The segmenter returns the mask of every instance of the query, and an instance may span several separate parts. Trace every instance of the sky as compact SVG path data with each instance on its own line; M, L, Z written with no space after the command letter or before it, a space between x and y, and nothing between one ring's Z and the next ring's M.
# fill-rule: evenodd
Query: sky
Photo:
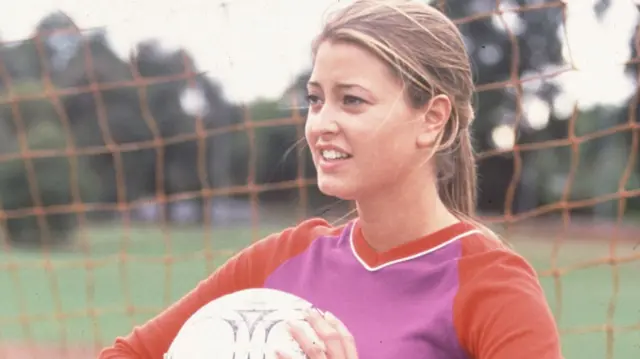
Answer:
M184 47L194 55L198 67L224 83L225 91L231 100L246 101L261 96L272 96L282 92L294 77L309 66L310 42L313 36L320 28L322 17L326 9L336 0L229 0L226 12L221 6L220 0L52 0L21 0L12 2L11 11L0 13L0 34L3 41L27 39L39 19L56 8L68 13L80 28L106 27L111 45L119 55L126 57L132 45L143 39L159 38L167 48Z
M194 55L198 67L223 83L226 96L233 101L249 101L258 97L278 97L296 75L309 67L310 40L319 29L328 8L336 5L337 0L227 0L227 7L221 7L222 0L22 0L12 2L11 11L0 12L0 34L4 41L27 38L39 19L56 8L70 15L80 28L107 27L110 44L119 55L126 56L133 44L143 39L158 38L167 48L184 47ZM566 116L577 102L581 109L587 109L599 104L619 104L626 100L635 89L635 82L622 74L622 64L630 58L629 38L638 19L638 13L633 0L615 0L604 19L600 22L594 17L592 7L597 0L567 0L567 21L561 31L565 47L563 52L567 61L575 64L577 69L554 78L565 90L554 105L555 113ZM534 96L526 96L523 104L528 124L534 129L545 127L552 109ZM503 15L512 30L519 31L523 26L512 13L507 12ZM503 9L514 8L509 0L503 0ZM525 85L532 90L541 83L533 81ZM501 28L496 14L494 25Z
M563 53L566 63L575 65L575 70L563 72L549 80L559 85L564 90L555 100L552 108L539 98L530 94L543 83L539 81L529 81L524 84L525 95L522 99L523 119L526 125L533 130L543 129L549 122L549 115L553 112L557 117L568 119L572 113L574 105L578 104L578 109L582 111L588 110L598 105L619 105L626 102L638 87L634 79L623 73L623 66L631 57L630 39L640 18L635 3L640 3L640 0L614 0L603 18L598 20L594 15L593 7L597 0L566 0L566 21L557 34L563 42ZM510 122L496 126L491 137L497 147L507 149L513 146L516 140L516 132ZM518 21L518 17L507 12L503 15L510 29L515 31L522 30L524 25ZM549 67L545 71L548 75L561 69ZM506 1L502 1L503 8L514 8ZM540 74L524 74L524 78L534 78ZM494 25L501 28L499 20L494 18Z

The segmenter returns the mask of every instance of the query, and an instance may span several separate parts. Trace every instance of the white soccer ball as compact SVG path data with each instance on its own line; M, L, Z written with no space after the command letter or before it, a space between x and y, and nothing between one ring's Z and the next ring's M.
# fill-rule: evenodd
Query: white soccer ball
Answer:
M288 332L286 325L287 321L297 321L313 341L318 339L314 331L304 319L306 309L313 308L312 304L294 295L273 289L258 288L239 291L216 299L201 308L187 320L175 338L166 354L164 359L275 359L275 349L280 350L295 359L303 359L307 358Z

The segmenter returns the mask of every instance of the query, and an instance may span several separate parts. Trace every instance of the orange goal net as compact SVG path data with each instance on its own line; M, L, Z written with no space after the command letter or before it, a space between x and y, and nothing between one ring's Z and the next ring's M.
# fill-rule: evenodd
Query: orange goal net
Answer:
M227 82L206 71L208 64L199 62L196 50L167 50L154 41L139 42L126 57L118 54L111 47L108 28L79 28L71 17L57 12L42 19L30 38L0 42L0 293L0 358L87 358L174 302L233 254L262 237L311 216L338 218L353 207L321 195L315 187L313 166L301 141L305 117L304 88L309 68L294 74L285 90L269 98L238 102L225 97ZM474 65L477 87L476 119L474 123L480 180L478 215L501 233L538 271L561 332L566 358L632 359L640 356L640 189L638 71L638 12L632 1L439 0L431 2L453 18L463 34ZM240 14L241 1L221 3L219 16L248 28L253 26ZM273 37L272 51L287 54L286 42ZM261 67L268 51L252 60ZM298 20L282 33L295 33Z

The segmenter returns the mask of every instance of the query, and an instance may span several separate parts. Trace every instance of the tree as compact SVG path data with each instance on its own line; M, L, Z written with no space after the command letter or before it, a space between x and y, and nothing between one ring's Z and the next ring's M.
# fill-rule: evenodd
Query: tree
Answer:
M8 217L4 223L9 242L20 245L55 245L67 242L78 224L76 212L50 212L57 206L71 206L75 200L82 202L91 200L96 193L95 180L91 171L87 169L85 161L78 158L74 167L77 171L72 171L72 164L65 154L56 156L32 159L16 158L0 162L0 207L5 211L27 211L35 209L40 205L45 214L40 217L36 214L14 214ZM62 150L66 148L67 137L52 110L47 117L39 118L36 125L26 128L25 136L29 150ZM1 121L0 155L14 154L21 154L20 133L12 135L6 121ZM38 114L45 115L44 107Z
M198 126L203 131L220 130L242 121L240 110L227 102L220 86L198 71L190 54L185 49L165 50L155 41L141 43L129 59L143 78L178 76L177 78L146 86L146 104L163 138L175 138L179 136L187 136L191 139L168 144L164 148L164 181L162 189L156 188L168 195L186 192L200 191L206 187L211 187L219 189L233 185L234 181L231 165L234 159L238 134L230 133L222 133L203 138L198 135ZM200 201L196 201L198 216L202 216Z

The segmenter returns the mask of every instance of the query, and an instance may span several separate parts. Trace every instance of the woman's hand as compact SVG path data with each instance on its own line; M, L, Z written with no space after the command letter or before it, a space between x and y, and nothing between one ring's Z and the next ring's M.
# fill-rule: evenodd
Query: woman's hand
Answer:
M328 312L322 314L317 310L313 309L308 312L306 319L317 335L321 342L316 342L309 338L302 329L294 323L290 325L290 332L294 339L300 346L309 359L358 359L354 338L343 323L340 322L335 316ZM277 351L276 355L278 359L291 359L291 357Z

